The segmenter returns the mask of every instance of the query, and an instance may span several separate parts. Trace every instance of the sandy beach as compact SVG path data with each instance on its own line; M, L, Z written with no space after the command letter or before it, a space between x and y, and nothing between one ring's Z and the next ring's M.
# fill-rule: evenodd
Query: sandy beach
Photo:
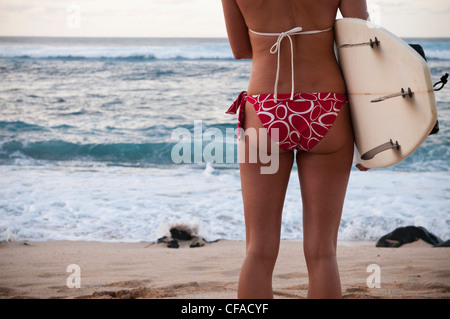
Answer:
M0 244L0 298L161 298L212 299L235 298L241 263L244 256L245 242L222 240L196 249L183 244L177 249L167 248L167 244L145 243L116 243L69 241L25 242L4 242ZM395 248L376 248L374 242L351 242L339 242L338 257L341 274L343 297L360 299L365 298L448 298L450 290L450 248L435 248L421 241ZM283 240L273 278L274 296L279 299L305 298L308 284L301 240ZM67 266L74 264L79 267L77 271ZM80 288L68 288L79 283ZM378 279L379 288L374 286Z

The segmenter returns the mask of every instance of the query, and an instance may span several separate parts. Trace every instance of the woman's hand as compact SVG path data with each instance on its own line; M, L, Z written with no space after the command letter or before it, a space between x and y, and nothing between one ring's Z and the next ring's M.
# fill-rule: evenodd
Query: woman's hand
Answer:
M371 169L369 168L364 167L362 164L361 164L356 164L356 167L361 171L367 171Z
M341 13L344 18L357 18L365 20L370 20L369 14L367 8L366 0L341 0L340 3L339 9Z

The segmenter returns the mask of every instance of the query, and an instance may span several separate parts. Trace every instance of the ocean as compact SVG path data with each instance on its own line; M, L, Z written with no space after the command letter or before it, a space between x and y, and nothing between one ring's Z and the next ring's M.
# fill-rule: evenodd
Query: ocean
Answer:
M236 117L224 113L239 93L247 87L252 62L234 60L227 39L85 38L52 38L0 37L0 241L18 241L81 240L111 242L130 242L153 241L166 234L171 225L188 225L208 240L222 239L245 240L245 232L235 138L230 134L236 127ZM436 93L440 132L429 137L415 153L402 162L392 167L361 172L353 167L351 175L338 240L375 240L398 227L410 225L422 226L445 241L450 238L450 85ZM294 165L286 197L281 235L283 239L302 239L302 210L297 170ZM410 43L423 45L434 83L446 72L450 73L450 39L405 39ZM198 153L179 160L181 147Z

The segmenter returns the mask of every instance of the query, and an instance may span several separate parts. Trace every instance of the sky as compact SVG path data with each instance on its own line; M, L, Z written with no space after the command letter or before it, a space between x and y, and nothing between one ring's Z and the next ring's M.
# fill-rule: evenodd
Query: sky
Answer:
M222 10L221 0L56 0L0 0L0 36L77 36L100 37L227 37ZM450 37L450 0L367 0L372 20L400 37Z

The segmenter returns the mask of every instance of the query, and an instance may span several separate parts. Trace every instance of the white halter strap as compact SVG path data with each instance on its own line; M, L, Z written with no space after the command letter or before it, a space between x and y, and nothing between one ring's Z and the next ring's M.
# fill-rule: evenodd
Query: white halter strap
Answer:
M280 63L280 58L281 44L282 40L286 37L290 40L291 60L291 82L292 80L291 89L291 95L290 99L292 100L294 95L294 63L293 44L291 36L297 35L314 34L325 32L329 31L333 29L333 27L326 29L320 30L302 31L302 27L296 27L288 31L279 33L263 33L254 31L249 28L249 31L257 35L278 37L277 41L273 45L270 49L270 53L273 54L278 53L277 66L277 70L274 89L275 103L277 102L277 90L279 77Z

